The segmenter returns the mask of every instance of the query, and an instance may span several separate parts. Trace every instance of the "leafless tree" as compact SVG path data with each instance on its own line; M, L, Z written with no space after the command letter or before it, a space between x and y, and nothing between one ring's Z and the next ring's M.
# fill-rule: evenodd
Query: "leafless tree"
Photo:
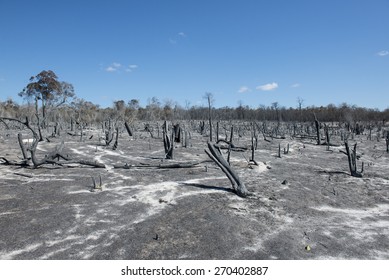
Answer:
M205 93L204 97L207 101L208 105L208 114L210 130L210 141L213 141L212 126L212 108L214 101L213 94L209 92Z

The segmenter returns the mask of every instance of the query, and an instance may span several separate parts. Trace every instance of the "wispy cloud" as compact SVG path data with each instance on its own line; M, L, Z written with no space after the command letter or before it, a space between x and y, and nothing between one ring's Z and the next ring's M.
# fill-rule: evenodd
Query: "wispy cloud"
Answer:
M182 40L187 37L187 34L183 32L180 32L173 36L174 37L169 38L169 43L172 44L176 44L180 42Z
M389 51L387 50L383 50L379 52L376 54L379 56L385 56L389 55Z
M105 69L107 72L114 72L118 70L118 69L112 66L110 66Z
M262 85L256 87L257 90L268 91L274 90L274 89L278 88L278 84L274 82L272 83L270 83Z
M302 85L298 83L294 83L296 84L292 84L291 87L292 88L298 88Z
M112 64L105 68L105 71L110 72L119 72L123 71L127 72L131 72L138 68L138 65L134 64L131 64L127 66L122 65L122 64L117 62L113 62Z
M138 65L132 64L131 65L127 65L129 66L124 70L127 72L132 72L138 68Z
M114 62L109 66L104 69L108 72L114 72L118 71L121 67L121 64L117 62Z
M249 92L252 90L246 86L243 86L239 88L238 93L244 93Z

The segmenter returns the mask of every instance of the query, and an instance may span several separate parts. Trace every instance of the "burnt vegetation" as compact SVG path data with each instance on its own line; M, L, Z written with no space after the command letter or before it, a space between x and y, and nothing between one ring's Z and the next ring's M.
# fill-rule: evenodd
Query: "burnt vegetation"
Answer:
M358 171L357 165L362 156L357 154L357 145L354 137L364 135L367 140L373 143L382 141L382 150L389 153L389 109L382 111L343 104L317 107L303 107L303 99L297 98L297 108L285 108L274 102L270 107L262 106L253 108L240 104L237 108L224 107L215 109L213 93L205 93L206 107L188 105L184 108L170 100L163 104L154 96L144 108L137 99L115 101L111 108L101 108L100 106L76 97L73 86L69 83L59 81L55 73L49 70L32 77L27 85L19 94L27 101L21 105L9 99L0 103L0 128L4 131L9 131L8 137L17 137L21 152L21 161L9 160L5 155L0 156L2 164L36 168L48 165L66 166L76 164L104 169L105 165L90 158L76 159L62 151L66 144L65 135L73 140L77 139L80 143L89 142L114 150L120 149L120 145L129 145L120 143L121 137L125 132L131 137L136 137L136 132L144 132L149 136L142 140L151 143L149 139L159 139L165 153L164 159L172 162L160 164L116 162L115 168L190 168L198 165L199 161L179 162L174 153L176 145L187 148L191 148L191 134L197 133L203 136L205 153L226 175L236 193L244 198L250 193L230 164L231 151L236 153L250 151L251 155L248 163L258 165L255 155L261 140L271 143L278 139L287 139L327 146L323 152L333 151L334 147L347 156L351 176L363 177L363 157L361 162L362 170ZM42 141L49 142L53 141L59 144L51 151L38 159L37 148ZM289 143L282 148L279 142L276 157L282 158L281 148L285 156L289 154ZM251 138L250 142L240 146L238 141L245 136ZM30 145L26 146L26 139L31 139ZM226 151L225 160L222 150ZM97 133L85 133L92 130ZM348 147L354 141L353 148Z
M0 188L1 233L6 247L0 252L3 258L104 259L174 259L186 258L203 259L216 258L243 259L374 258L388 258L388 209L389 109L382 111L343 104L320 107L304 107L302 98L298 98L296 108L285 108L277 102L255 108L241 105L234 108L215 108L215 98L210 92L203 95L204 106L181 106L171 101L160 102L155 96L143 107L137 99L115 101L108 109L77 97L71 84L60 81L53 71L43 71L32 78L20 94L26 101L21 105L10 99L0 102L0 169L2 177Z

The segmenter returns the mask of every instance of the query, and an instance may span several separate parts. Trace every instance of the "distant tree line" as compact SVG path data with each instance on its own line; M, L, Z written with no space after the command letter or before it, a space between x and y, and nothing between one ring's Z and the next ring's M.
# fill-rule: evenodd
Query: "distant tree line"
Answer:
M303 107L303 99L298 98L295 108L281 106L277 101L268 106L261 105L256 108L245 106L240 102L237 107L227 107L215 108L212 93L206 93L204 97L207 102L207 106L192 106L188 104L184 107L171 100L161 101L155 97L149 99L146 106L141 106L140 101L135 98L115 101L110 108L102 108L98 105L76 97L72 84L65 82L59 82L54 71L44 71L30 78L30 83L18 94L27 101L21 105L10 98L4 101L0 101L0 117L24 118L28 116L31 121L38 120L38 125L43 126L47 123L70 122L89 124L99 123L110 120L131 122L137 120L145 121L164 120L172 121L185 120L208 120L211 115L213 120L232 120L294 122L312 122L315 115L320 122L343 122L351 124L358 122L384 122L389 121L389 107L383 111L375 109L360 107L343 103L337 106L333 104L318 107L312 106Z
M75 98L70 102L54 108L45 108L48 121L55 122L59 116L65 120L73 118L77 120L88 122L99 121L104 119L121 117L127 120L142 120L146 121L159 120L168 120L170 121L188 119L195 120L203 120L208 119L209 111L209 106L193 106L185 108L170 101L163 104L154 96L146 106L142 107L138 99L132 99L127 102L121 100L113 102L112 107L106 108L102 108L98 105L82 99ZM368 121L378 122L383 121L389 121L389 108L383 111L375 109L360 107L343 103L337 106L333 104L318 107L312 106L300 108L284 107L274 103L270 106L260 106L256 108L252 108L245 106L212 108L212 112L214 120L245 120L297 122L313 121L313 115L314 113L321 122L345 122ZM35 104L29 103L21 105L9 98L5 101L0 101L0 115L4 117L13 117L20 118L26 116L33 116L35 113Z

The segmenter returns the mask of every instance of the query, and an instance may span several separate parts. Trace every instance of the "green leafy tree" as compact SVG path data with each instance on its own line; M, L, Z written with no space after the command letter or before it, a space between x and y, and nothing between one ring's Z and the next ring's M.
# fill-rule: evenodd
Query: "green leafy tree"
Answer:
M35 102L36 114L39 119L39 112L38 103L41 103L43 123L44 124L46 118L47 110L47 106L58 107L66 102L75 96L74 89L70 83L58 81L57 75L51 70L44 70L37 75L30 78L30 83L18 95L28 100L34 100Z

